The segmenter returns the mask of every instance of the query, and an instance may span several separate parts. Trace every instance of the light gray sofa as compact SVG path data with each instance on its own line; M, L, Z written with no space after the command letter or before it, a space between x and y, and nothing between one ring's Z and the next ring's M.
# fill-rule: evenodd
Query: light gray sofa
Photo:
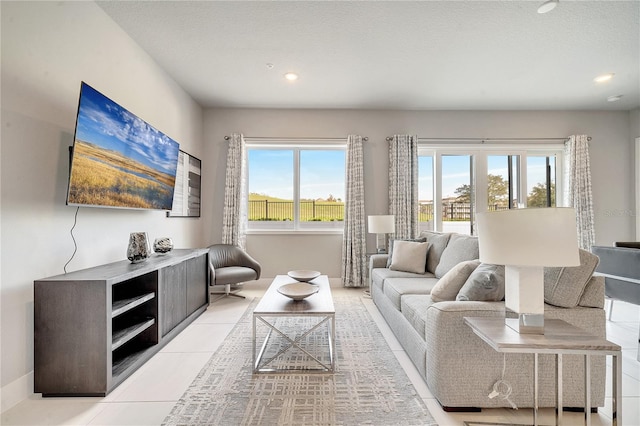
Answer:
M476 237L430 232L423 232L420 236L430 243L426 261L426 271L422 274L393 270L388 267L389 255L373 255L370 259L370 288L373 301L422 376L432 393L445 410L453 411L495 407L512 407L506 399L488 397L496 381L500 379L504 361L506 365L504 380L512 386L511 400L519 407L533 407L533 355L498 353L476 336L464 322L463 317L505 317L504 301L433 301L430 292L441 278L458 263L479 257ZM573 268L545 268L545 317L561 319L601 337L605 337L604 279L592 275L598 261L596 255L580 250L582 266ZM584 407L584 363L582 357L567 354L563 358L563 401L565 407ZM551 355L540 355L539 407L555 407L555 358ZM591 402L593 407L604 406L605 378L605 357L592 357L591 370Z

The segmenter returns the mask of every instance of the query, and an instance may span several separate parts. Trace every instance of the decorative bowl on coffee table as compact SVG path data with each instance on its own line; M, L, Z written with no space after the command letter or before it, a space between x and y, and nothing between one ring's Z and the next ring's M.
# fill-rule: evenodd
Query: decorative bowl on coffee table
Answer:
M292 270L287 273L288 276L298 281L303 282L308 282L321 275L320 271L306 270Z
M309 296L318 292L320 287L302 282L292 283L283 285L276 290L285 296L290 298L295 301L299 301L304 299Z

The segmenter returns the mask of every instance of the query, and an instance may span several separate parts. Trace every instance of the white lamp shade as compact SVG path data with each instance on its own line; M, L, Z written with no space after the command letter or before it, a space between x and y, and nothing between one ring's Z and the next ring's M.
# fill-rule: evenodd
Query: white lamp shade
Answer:
M378 234L395 233L395 215L373 215L368 217L368 233L374 233Z
M492 212L479 213L477 217L478 223L479 258L481 262L504 265L560 267L565 266L576 266L580 265L577 237L575 209L571 208L526 208Z

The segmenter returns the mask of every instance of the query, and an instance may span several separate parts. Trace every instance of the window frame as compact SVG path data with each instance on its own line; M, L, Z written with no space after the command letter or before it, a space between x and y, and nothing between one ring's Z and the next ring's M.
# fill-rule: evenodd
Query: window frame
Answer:
M251 221L246 218L247 222L246 234L302 234L307 233L316 234L320 233L329 234L343 233L344 227L344 221L322 222L318 221L300 222L300 151L343 151L345 155L345 172L344 181L346 194L346 141L342 143L306 143L302 140L262 143L245 140L245 147L248 153L246 162L247 168L246 190L247 198L246 202L248 212L249 194L249 151L256 150L272 151L277 150L293 151L293 221Z
M465 144L428 142L418 144L418 156L429 156L433 157L434 230L439 231L443 230L442 211L442 156L449 155L470 155L472 164L471 183L475 215L488 211L488 161L487 157L491 155L520 155L520 175L518 179L519 194L521 194L523 207L527 208L527 157L532 156L555 156L556 178L555 186L556 206L563 206L562 196L563 192L563 160L564 144L515 144L497 143ZM475 227L471 223L471 233L475 235Z

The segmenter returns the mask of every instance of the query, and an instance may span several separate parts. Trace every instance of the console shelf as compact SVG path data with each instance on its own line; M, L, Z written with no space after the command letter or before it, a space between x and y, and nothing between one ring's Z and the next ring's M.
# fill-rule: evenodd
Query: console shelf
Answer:
M147 320L139 323L134 324L123 329L119 330L112 335L112 351L114 351L155 324L155 318L151 318Z
M156 255L141 263L133 264L127 261L122 261L34 281L34 391L45 396L104 396L140 367L206 309L209 301L207 249L173 250L165 255Z
M155 298L155 293L151 292L138 296L126 299L113 302L112 307L112 319L144 303L154 298Z

